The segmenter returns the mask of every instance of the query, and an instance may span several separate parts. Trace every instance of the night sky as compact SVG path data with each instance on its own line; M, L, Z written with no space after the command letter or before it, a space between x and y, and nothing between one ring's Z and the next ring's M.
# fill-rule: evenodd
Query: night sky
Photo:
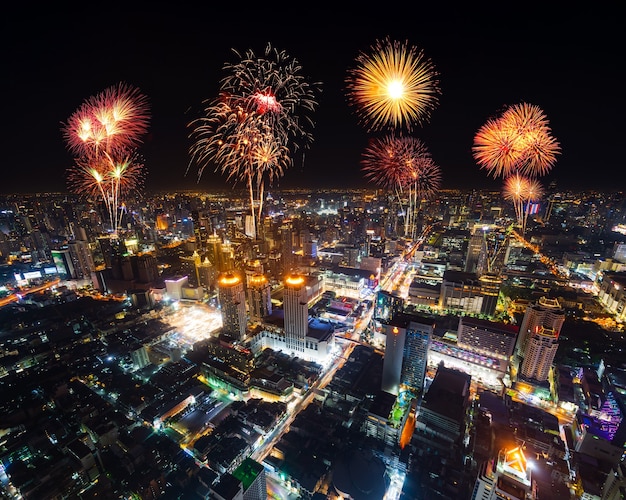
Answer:
M144 191L187 189L209 190L233 186L207 166L199 182L194 168L186 175L189 158L189 122L202 108L202 101L216 96L223 64L237 60L231 49L261 53L269 42L299 61L308 80L321 83L311 145L302 163L300 157L272 187L375 187L364 179L359 161L371 135L359 123L346 98L345 79L360 50L367 52L376 40L388 37L417 46L435 64L442 93L428 123L412 132L425 143L442 172L442 188L502 187L479 168L470 153L475 132L506 105L527 102L541 107L562 150L551 172L539 180L545 185L553 181L562 188L626 189L624 156L625 76L622 16L617 2L585 4L584 10L569 2L561 9L552 4L544 10L538 3L512 3L507 7L452 7L449 2L436 7L373 4L356 11L335 2L336 10L313 3L293 3L286 9L275 3L242 4L196 8L183 2L137 8L138 3L95 3L87 13L50 3L43 7L13 2L3 16L2 43L3 150L4 162L0 193L67 191L66 173L74 163L62 136L61 125L88 98L122 81L139 88L150 100L151 114L150 130L139 150L145 161L146 177Z

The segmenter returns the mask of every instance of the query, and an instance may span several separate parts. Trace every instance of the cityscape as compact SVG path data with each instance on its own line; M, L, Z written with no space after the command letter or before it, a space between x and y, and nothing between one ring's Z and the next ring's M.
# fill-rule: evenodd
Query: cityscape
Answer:
M9 500L88 499L161 500L623 500L626 496L626 200L621 149L623 100L619 14L599 8L520 12L517 6L418 6L420 11L310 8L295 19L291 8L266 10L234 6L132 6L97 13L59 5L38 7L38 16L11 5L11 39L5 40L7 141L0 195L0 497Z
M422 206L415 219L418 238L395 237L399 225L385 190L311 192L298 190L267 193L261 238L252 238L247 193L162 193L128 204L117 239L102 235L108 218L98 205L66 193L2 197L0 214L2 266L1 350L2 436L0 452L2 492L6 498L491 498L542 498L620 498L624 491L623 461L626 432L624 420L624 296L626 249L624 194L552 192L521 234L513 207L496 191L440 191L438 199Z

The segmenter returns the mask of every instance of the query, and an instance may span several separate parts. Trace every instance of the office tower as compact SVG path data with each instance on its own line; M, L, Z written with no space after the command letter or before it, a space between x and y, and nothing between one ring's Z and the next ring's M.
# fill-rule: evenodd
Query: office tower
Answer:
M154 283L160 276L157 259L154 255L147 253L132 257L136 264L136 273L135 280L141 283Z
M542 327L554 331L558 338L559 333L565 320L565 314L557 299L552 299L545 297L541 297L537 302L527 307L524 317L521 323L516 349L516 356L523 358L532 332L537 331Z
M381 390L391 394L398 395L401 382L403 361L405 344L407 333L406 327L398 324L384 324L383 326L385 333L385 352L383 362L383 366Z
M210 220L205 213L197 210L191 210L191 217L193 224L193 230L196 243L196 248L201 252L206 248L206 244L208 237L211 224Z
M222 241L220 237L215 233L208 236L206 245L207 249L208 258L210 261L216 268L219 273L223 272L226 270L224 266L224 259L222 249Z
M218 271L208 258L205 258L199 265L198 267L199 285L203 287L207 290L213 290L215 287L218 275Z
M494 500L498 499L521 500L535 500L536 496L536 489L532 487L531 472L521 448L517 447L509 450L504 449L499 452L497 462L491 459L484 464L476 481L471 498L477 500Z
M221 246L222 256L222 262L223 272L233 271L235 268L235 255L233 246L230 241L224 241Z
M287 352L292 352L298 355L304 353L306 337L308 330L308 293L306 287L306 280L305 276L298 274L288 274L284 280L284 328L285 340Z
M294 253L293 242L293 227L290 221L285 221L283 225L280 228L280 248L283 273L287 274L293 271L296 264L296 257Z
M465 262L464 272L475 273L479 276L486 270L487 242L482 228L476 230L469 240Z
M428 355L428 351L435 325L425 318L420 321L410 321L406 334L401 379L402 384L414 391L421 391L424 386L424 380L427 368Z
M80 279L86 279L91 280L92 275L95 271L95 266L91 252L87 241L80 241L79 240L68 243L69 254L73 264L74 272L73 278Z
M199 286L200 280L198 267L199 267L201 260L200 256L196 249L191 256L179 256L180 268L182 274L188 276L190 285L195 287Z
M259 321L271 314L272 310L271 297L271 288L268 279L262 274L256 273L249 277L248 282L248 303L250 314L250 319L253 321Z
M221 274L218 280L218 295L223 324L223 331L229 334L241 341L245 336L247 323L246 318L246 308L243 282L239 276L233 272L226 272Z

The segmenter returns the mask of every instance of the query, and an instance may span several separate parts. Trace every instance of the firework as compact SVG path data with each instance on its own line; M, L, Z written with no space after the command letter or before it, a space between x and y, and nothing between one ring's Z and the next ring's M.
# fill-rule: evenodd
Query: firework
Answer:
M521 229L521 233L524 234L526 226L527 219L530 212L530 207L531 203L539 200L543 195L544 191L542 186L537 180L525 177L516 173L505 179L503 191L504 198L512 202L514 206L518 225Z
M347 81L348 101L355 107L359 119L369 131L379 131L386 128L397 129L404 128L410 132L416 123L421 125L428 121L431 112L437 104L440 91L437 73L431 60L425 57L423 52L405 42L392 41L388 38L374 43L369 54L362 52L356 58L356 66L348 71Z
M319 84L308 82L302 74L300 64L284 51L274 49L268 44L263 55L258 57L251 49L243 54L233 51L239 60L235 63L226 63L223 68L227 75L221 80L219 96L215 99L206 101L203 115L190 123L192 144L190 148L191 163L198 165L198 182L206 166L212 165L233 182L246 181L249 187L255 186L259 207L259 217L262 209L262 194L266 180L270 183L282 176L293 161L293 154L300 149L307 149L312 141L313 122L310 114L317 108L316 96L320 89ZM254 215L255 196L251 189L251 209Z
M390 135L383 138L377 138L371 139L369 144L362 156L361 165L366 178L384 188L394 191L400 206L406 205L405 234L410 234L415 215L422 199L429 199L438 191L441 180L441 170L434 162L426 145L417 138Z
M138 89L123 83L110 87L83 103L76 112L72 114L63 128L65 139L70 151L80 156L93 156L101 153L115 155L120 151L126 151L139 145L143 136L148 131L149 117L148 99Z
M499 177L507 177L516 167L519 164L521 156L521 144L518 137L500 121L491 119L479 129L474 138L473 154L480 167L486 169L494 178Z
M551 135L551 131L546 116L539 107L526 103L522 103L507 108L498 118L488 120L486 124L481 127L474 137L473 155L480 167L486 169L494 178L499 177L506 178L515 173L519 173L530 178L546 175L551 169L560 151L559 143Z
M386 137L370 139L368 146L362 156L361 163L365 178L386 189L401 189L408 178L406 161L405 149L401 138L393 136L384 136Z
M125 207L121 197L138 188L143 180L143 163L139 160L136 149L147 129L149 120L149 111L147 98L134 87L122 83L106 90L84 102L70 117L62 129L68 149L76 155L74 167L68 170L67 178L70 190L86 196L101 197L107 210L112 232L116 235L122 214L119 209Z
M441 185L441 170L439 166L435 164L431 158L424 158L420 163L419 168L416 169L415 180L415 190L417 199L420 200L424 199L427 200L433 199L436 194L439 190Z

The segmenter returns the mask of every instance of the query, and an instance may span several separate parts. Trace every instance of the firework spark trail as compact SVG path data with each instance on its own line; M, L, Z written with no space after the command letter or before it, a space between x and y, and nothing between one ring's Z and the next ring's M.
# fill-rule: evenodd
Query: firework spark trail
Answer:
M415 123L422 125L429 120L431 112L438 103L438 97L440 93L438 74L431 60L426 57L423 52L405 42L394 41L387 38L375 42L369 53L361 52L356 59L356 66L348 70L346 81L348 98L349 103L354 106L359 119L368 131L380 131L386 129L405 129L411 133Z
M536 202L543 196L544 192L542 185L535 179L525 177L518 173L515 173L504 180L503 197L513 203L516 215L518 225L521 229L521 234L525 233L528 216L530 214L531 202Z
M192 129L189 137L194 141L190 148L191 159L187 173L194 162L198 167L198 182L208 164L234 182L245 181L249 186L251 211L256 229L262 210L262 199L265 182L271 183L283 175L293 162L293 155L298 149L307 149L312 141L313 121L310 114L317 108L316 98L321 84L308 82L301 73L301 65L284 51L276 50L268 44L263 55L258 57L251 49L243 54L233 50L238 59L236 63L227 63L222 67L226 75L220 82L220 92L217 98L206 101L203 115L189 124ZM254 214L255 194L259 205L258 216Z
M125 205L120 198L138 188L143 180L144 166L139 160L136 150L148 128L150 118L147 98L138 89L121 82L86 100L69 118L63 126L62 131L69 151L76 156L74 166L68 170L67 178L70 190L83 195L101 197L107 211L112 232L116 236L122 215L119 209Z

